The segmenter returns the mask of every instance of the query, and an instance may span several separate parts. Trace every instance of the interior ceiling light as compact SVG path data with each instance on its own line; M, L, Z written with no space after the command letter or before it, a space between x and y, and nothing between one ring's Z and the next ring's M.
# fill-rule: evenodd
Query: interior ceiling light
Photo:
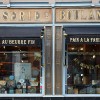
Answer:
M74 50L76 48L73 47L70 49Z
M5 46L2 47L5 49Z
M83 48L80 48L81 51L83 51Z
M97 56L93 55L93 59Z

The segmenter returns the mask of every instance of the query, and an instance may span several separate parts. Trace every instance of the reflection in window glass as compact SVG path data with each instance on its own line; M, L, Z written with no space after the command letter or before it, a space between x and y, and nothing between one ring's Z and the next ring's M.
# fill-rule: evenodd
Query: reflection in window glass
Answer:
M68 59L68 67L66 71L66 88L65 90L66 94L100 94L100 44L85 44L87 43L80 44L76 43L78 44L67 44L67 48L66 51L67 49Z
M32 93L38 93L38 94L42 92L41 90L42 88L41 84L42 84L41 78L42 80L41 65L41 48L37 46L0 46L0 93L5 94L5 93L10 94L24 94L29 93L27 94Z

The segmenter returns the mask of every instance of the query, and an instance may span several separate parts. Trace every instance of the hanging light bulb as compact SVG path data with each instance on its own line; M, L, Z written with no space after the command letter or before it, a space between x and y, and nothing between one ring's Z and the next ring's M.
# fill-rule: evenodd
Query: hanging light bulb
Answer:
M2 47L5 49L5 46Z
M80 50L83 51L83 48L81 46Z
M97 56L93 55L93 59L95 59L95 57Z
M70 49L74 50L76 48L73 47Z

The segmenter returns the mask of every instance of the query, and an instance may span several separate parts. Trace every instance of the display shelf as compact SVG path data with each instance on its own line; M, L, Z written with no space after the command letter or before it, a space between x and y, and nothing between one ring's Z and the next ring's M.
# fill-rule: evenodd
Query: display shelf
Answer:
M72 54L77 55L95 55L93 54L97 55L100 55L100 52L68 52L68 55L74 55Z
M95 87L100 87L100 84L94 84L96 85L90 84L75 84L77 85L73 84L64 84L67 86L80 87L87 87L91 86L97 88Z

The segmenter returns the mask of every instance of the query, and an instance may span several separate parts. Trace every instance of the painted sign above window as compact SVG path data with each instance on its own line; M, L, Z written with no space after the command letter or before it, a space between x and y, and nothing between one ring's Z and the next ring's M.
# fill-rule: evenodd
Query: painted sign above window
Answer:
M41 44L41 39L39 38L2 38L4 39L0 38L0 47L1 45L6 46L16 46L14 45L21 46L19 45L26 46L27 45L28 46L33 45L34 46L35 45L40 46Z
M42 9L44 8L40 9L34 9L36 8L32 9L0 9L0 23L51 23L52 21L52 10L50 9L44 9L46 8Z
M67 8L57 8L56 11L56 22L65 22L63 23L68 22L100 22L100 8L87 8L89 9L83 8L78 9L74 8L75 9Z
M66 38L66 42L69 43L80 43L82 44L85 43L83 44L88 43L92 43L90 44L95 43L100 43L100 35L99 34L93 35L90 36L90 34L86 35L81 35L83 34L79 35L75 35L77 36L73 35L68 35Z

